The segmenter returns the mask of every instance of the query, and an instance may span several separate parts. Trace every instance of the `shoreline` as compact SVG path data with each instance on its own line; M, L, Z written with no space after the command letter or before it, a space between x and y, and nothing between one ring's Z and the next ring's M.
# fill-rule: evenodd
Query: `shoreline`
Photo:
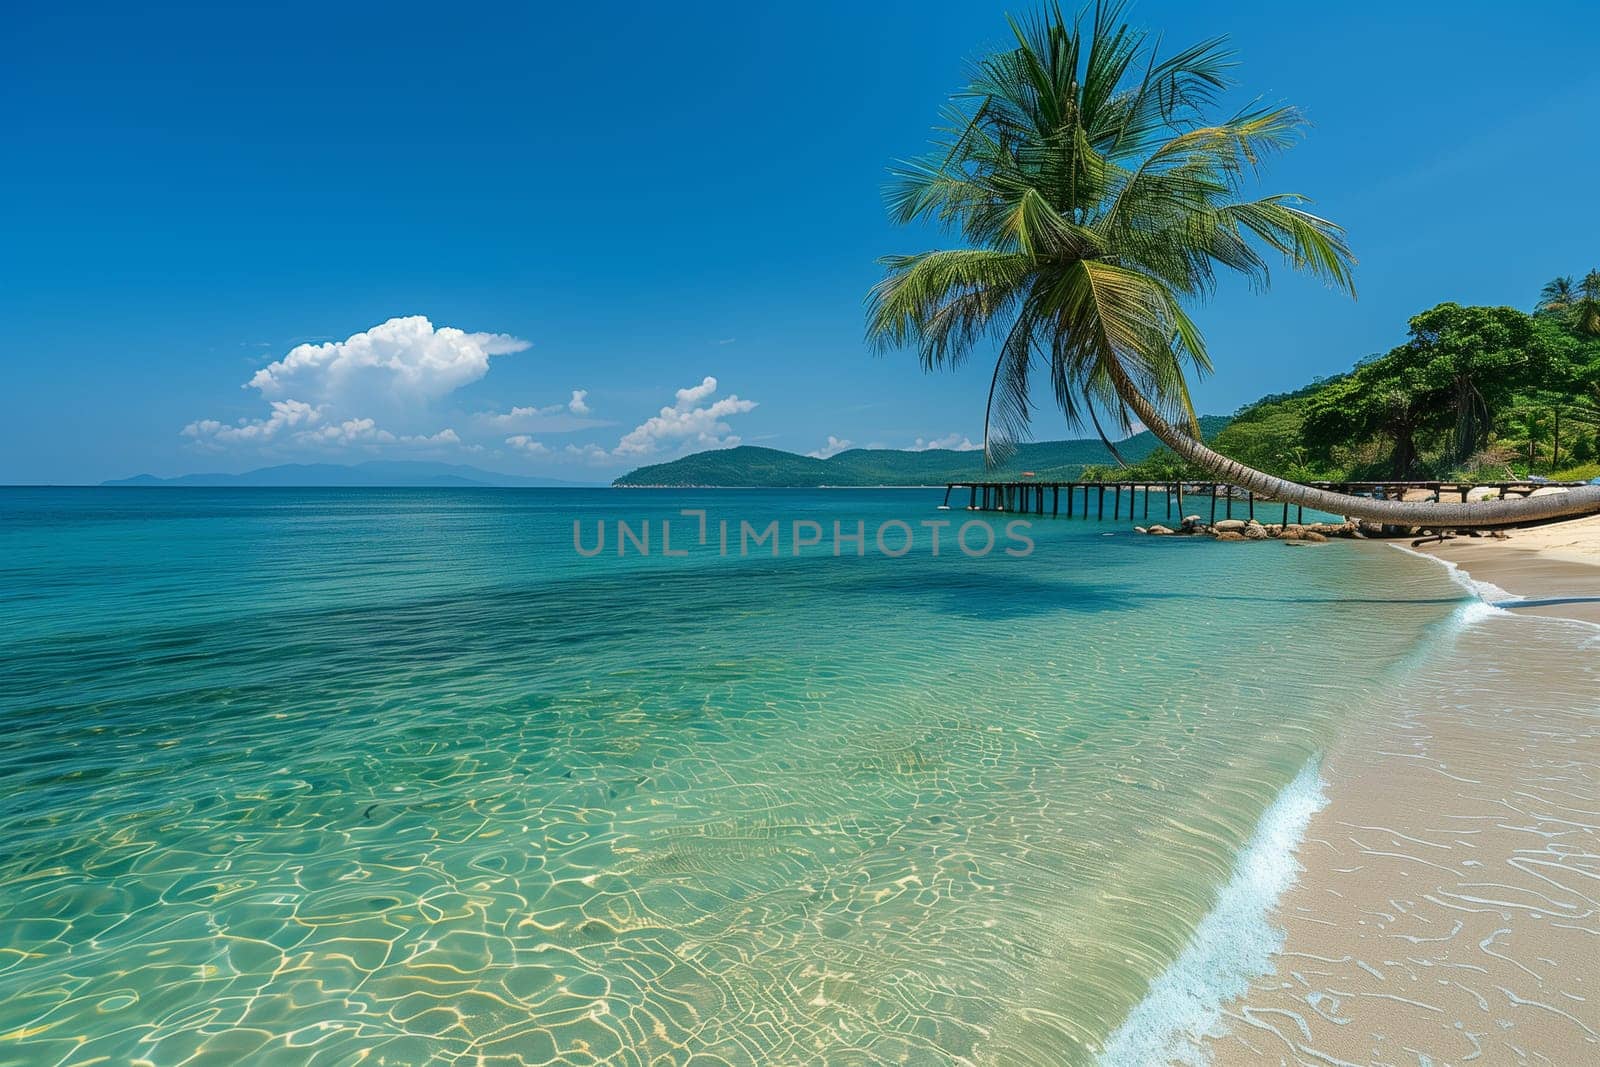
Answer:
M1418 665L1390 702L1354 723L1323 760L1328 805L1313 816L1295 856L1301 875L1277 900L1270 915L1285 938L1270 970L1227 1006L1200 1056L1219 1064L1506 1062L1560 1064L1600 1061L1600 765L1600 668L1589 623L1600 623L1600 518L1512 532L1510 541L1461 539L1407 552L1430 557L1485 599L1458 609L1437 653Z
M1426 545L1413 550L1460 569L1484 594L1484 599L1515 614L1528 614L1600 624L1600 515L1509 531L1507 539L1462 538Z

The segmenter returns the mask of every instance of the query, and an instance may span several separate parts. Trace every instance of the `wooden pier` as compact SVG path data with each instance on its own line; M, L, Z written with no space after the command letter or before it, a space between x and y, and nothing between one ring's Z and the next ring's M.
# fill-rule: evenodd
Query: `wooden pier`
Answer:
M1109 495L1112 521L1122 520L1125 494L1128 520L1150 518L1153 497L1165 520L1183 520L1186 499L1206 498L1210 525L1217 521L1219 500L1224 508L1222 518L1232 519L1237 505L1241 518L1255 519L1257 506L1276 503L1240 487L1218 482L1112 482L1056 482L1028 480L1011 481L947 482L943 505L950 508L952 493L964 489L968 494L965 510L1072 517L1105 519ZM1464 503L1473 489L1494 491L1498 500L1511 495L1528 496L1540 487L1570 488L1584 484L1576 482L1489 482L1389 481L1385 482L1309 482L1312 487L1348 495L1397 500L1416 490L1427 491L1440 501L1457 494ZM1303 508L1282 501L1281 523L1288 524L1293 506L1296 524L1304 521Z
M1223 502L1224 518L1232 518L1237 503L1243 517L1255 518L1256 494L1224 483L1163 482L1042 482L1029 480L1009 482L947 482L944 505L949 508L952 495L958 489L968 490L966 510L1026 514L1106 519L1108 503L1112 521L1122 520L1125 503L1127 519L1151 518L1152 501L1162 510L1165 520L1183 519L1185 498L1208 497L1211 522L1216 520L1219 500ZM1289 509L1285 504L1285 522Z

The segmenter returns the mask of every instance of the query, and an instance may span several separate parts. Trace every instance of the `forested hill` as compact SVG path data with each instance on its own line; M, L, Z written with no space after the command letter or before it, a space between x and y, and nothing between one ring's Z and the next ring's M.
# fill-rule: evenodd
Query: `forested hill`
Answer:
M1012 477L1029 470L1040 480L1075 480L1086 468L1114 463L1113 457L1097 438L1021 444L1005 467L985 473L982 451L854 449L821 459L769 448L747 446L702 452L668 462L639 468L616 479L616 486L803 487L839 486L934 485L986 477ZM1148 432L1143 432L1116 444L1118 450L1129 463L1148 457L1160 443ZM1228 424L1228 417L1206 416L1201 419L1202 429L1209 438Z
M1296 480L1438 479L1505 480L1536 475L1562 480L1588 480L1600 474L1600 271L1591 271L1578 283L1559 277L1546 286L1533 315L1510 307L1439 305L1411 318L1408 339L1390 351L1359 362L1352 371L1245 407L1213 443L1218 451L1245 464ZM1172 478L1199 476L1163 447L1122 477Z

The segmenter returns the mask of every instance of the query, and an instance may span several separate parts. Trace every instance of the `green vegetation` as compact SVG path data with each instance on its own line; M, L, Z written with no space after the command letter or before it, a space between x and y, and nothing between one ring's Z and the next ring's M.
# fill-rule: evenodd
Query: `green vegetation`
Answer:
M1016 47L983 58L944 116L932 153L898 169L887 207L899 223L933 223L958 236L968 247L884 257L885 276L868 298L868 335L884 348L915 347L925 370L956 366L980 350L996 354L985 410L984 451L994 461L1027 429L1033 388L1046 387L1071 424L1104 410L1115 426L1140 421L1176 453L1213 477L1273 498L1380 522L1445 528L1546 518L1600 509L1600 489L1475 506L1365 499L1328 493L1240 462L1205 446L1193 419L1185 373L1210 366L1203 337L1187 308L1212 293L1221 272L1235 272L1265 287L1270 256L1353 293L1353 257L1339 226L1303 210L1299 195L1247 196L1265 160L1295 143L1305 122L1292 106L1267 107L1212 119L1233 56L1215 39L1160 57L1150 35L1123 22L1119 3L1102 3L1070 20L1052 6L1027 23L1011 23ZM1453 416L1449 456L1458 463L1485 441L1510 401L1499 382L1510 373L1542 373L1529 349L1533 331L1496 310L1446 307L1413 319L1411 359L1373 373L1357 393L1374 399L1359 421L1399 437L1429 433L1428 412L1404 407L1415 387L1449 399ZM1600 326L1600 313L1574 295L1576 329ZM1315 457L1279 456L1305 470Z
M1097 438L1019 444L1004 467L987 470L980 451L851 449L824 460L768 448L748 446L702 452L669 462L642 467L617 478L615 486L817 487L822 486L941 485L947 482L1020 477L1025 470L1040 480L1080 480L1084 471L1115 463L1111 452ZM1130 462L1143 459L1160 446L1158 440L1146 431L1116 444L1117 452ZM1204 432L1215 433L1228 424L1226 417L1208 416L1199 419Z
M1546 286L1537 311L1530 315L1508 307L1468 307L1444 303L1411 319L1409 341L1383 355L1365 360L1350 373L1317 382L1293 394L1267 397L1241 410L1212 443L1218 450L1251 466L1292 480L1461 479L1506 480L1535 474L1565 480L1586 480L1600 474L1596 436L1600 426L1600 334L1587 334L1587 310L1566 278ZM1136 465L1131 477L1207 477L1204 471L1163 448ZM1585 279L1600 295L1600 271Z

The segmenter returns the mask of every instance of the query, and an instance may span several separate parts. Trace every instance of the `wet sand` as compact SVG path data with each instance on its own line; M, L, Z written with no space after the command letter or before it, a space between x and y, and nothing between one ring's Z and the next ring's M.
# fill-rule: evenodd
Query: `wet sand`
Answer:
M1590 518L1510 531L1506 540L1464 537L1423 547L1419 550L1462 567L1476 581L1489 583L1513 595L1539 603L1510 608L1516 612L1574 619L1600 624L1600 515Z
M1229 1010L1209 1050L1219 1064L1600 1064L1600 633L1595 627L1482 608L1470 608L1451 648L1421 663L1407 688L1341 742L1323 764L1330 804L1313 818L1298 854L1305 870L1279 903L1276 917L1287 936L1274 973L1259 979ZM1436 554L1468 567L1471 575L1524 595L1567 596L1575 579L1600 579L1600 569L1512 542L1452 543ZM1543 537L1566 538L1574 531L1549 528Z

